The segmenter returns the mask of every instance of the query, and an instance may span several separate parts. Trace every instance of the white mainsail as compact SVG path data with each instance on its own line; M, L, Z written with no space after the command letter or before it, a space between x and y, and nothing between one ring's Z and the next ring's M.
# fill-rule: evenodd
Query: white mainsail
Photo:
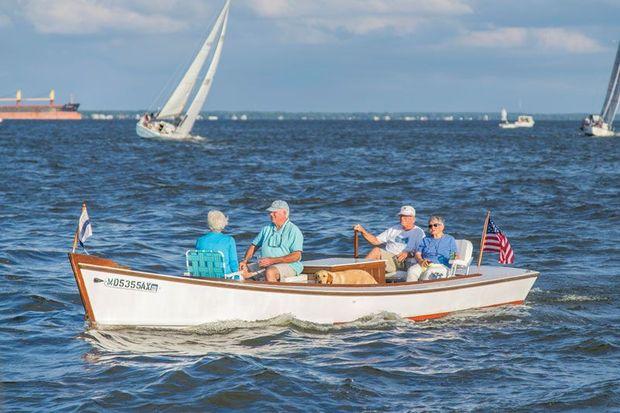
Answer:
M501 111L501 122L505 122L504 123L508 121L507 118L507 112L505 108L502 108Z
M604 104L601 112L601 116L604 122L611 126L617 110L620 99L620 42L619 44L610 79Z
M230 0L228 0L219 15L210 34L207 38L184 76L170 97L164 105L160 112L156 115L156 119L168 119L177 117L181 115L197 80L199 74L211 50L212 45L226 15L228 15Z
M203 81L193 101L189 107L186 115L177 128L175 132L182 135L189 134L201 110L208 95L213 79L215 75L220 58L226 31L228 16L228 1L225 9L225 13L221 31L215 51L210 65Z

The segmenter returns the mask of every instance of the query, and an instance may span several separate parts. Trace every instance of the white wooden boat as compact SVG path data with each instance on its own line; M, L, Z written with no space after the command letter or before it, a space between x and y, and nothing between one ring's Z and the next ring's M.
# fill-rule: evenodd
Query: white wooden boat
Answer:
M298 319L318 323L337 323L350 322L365 316L381 312L390 312L416 321L440 317L456 311L511 304L522 304L540 273L531 270L505 267L485 266L475 267L472 274L431 281L384 283L373 285L326 285L311 283L271 283L256 281L238 281L159 274L133 270L122 266L111 260L88 255L70 253L69 257L87 318L91 324L98 326L145 326L182 327L229 320L251 321L268 319L288 313ZM348 258L306 261L305 268L318 268L321 264L345 266L377 264L368 260Z
M507 116L507 112L505 108L502 108L501 113L501 119L498 127L505 129L524 128L530 128L534 126L534 120L532 116L526 115L519 115L516 121L512 123L508 121Z
M192 138L191 131L207 98L220 58L226 32L230 0L227 0L210 33L185 74L160 111L153 115L145 114L140 118L136 125L136 132L140 137L168 139L185 139ZM186 108L189 98L197 83L199 75L209 56L216 37L217 44L207 71L190 105Z
M582 129L587 136L604 137L609 137L618 136L613 129L613 123L620 101L620 43L619 43L607 90L602 109L600 115L592 114L587 116L582 123Z

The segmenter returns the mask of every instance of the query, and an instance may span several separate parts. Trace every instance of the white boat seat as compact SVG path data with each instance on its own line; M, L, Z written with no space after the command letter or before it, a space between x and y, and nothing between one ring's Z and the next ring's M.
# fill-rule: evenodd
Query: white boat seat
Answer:
M464 269L465 275L469 275L470 266L472 259L473 251L473 247L472 243L468 240L464 239L459 239L461 240L456 240L458 259L453 259L448 262L452 265L451 266L447 277L452 277L456 275L456 271L460 268Z
M306 274L300 274L295 276L287 277L281 279L281 282L292 283L307 283L308 281L308 275Z
M407 277L407 271L403 271L399 270L394 272L388 273L385 274L385 278L386 282L402 282L406 281Z

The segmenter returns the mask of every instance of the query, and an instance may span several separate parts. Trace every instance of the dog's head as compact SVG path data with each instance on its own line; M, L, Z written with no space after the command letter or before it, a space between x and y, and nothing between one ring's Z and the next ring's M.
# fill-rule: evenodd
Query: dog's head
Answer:
M333 275L329 272L325 270L321 270L316 273L316 274L318 282L322 284L332 284L333 282Z

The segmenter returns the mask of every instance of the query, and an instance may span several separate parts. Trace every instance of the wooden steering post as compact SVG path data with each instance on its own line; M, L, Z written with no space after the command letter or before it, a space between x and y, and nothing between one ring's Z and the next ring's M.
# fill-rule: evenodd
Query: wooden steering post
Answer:
M359 231L355 230L354 231L354 238L353 242L354 254L354 258L358 258L359 237Z

